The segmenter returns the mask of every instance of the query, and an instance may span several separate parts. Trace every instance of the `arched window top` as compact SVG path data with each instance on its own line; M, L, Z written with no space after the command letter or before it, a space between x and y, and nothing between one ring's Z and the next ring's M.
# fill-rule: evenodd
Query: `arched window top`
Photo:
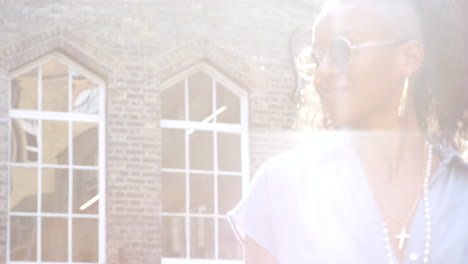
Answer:
M162 84L162 119L167 120L176 120L207 123L217 123L238 124L242 124L242 99L247 96L247 92L234 82L229 79L213 67L204 62L188 68Z
M216 81L224 85L232 92L238 96L246 96L247 92L240 86L236 83L225 76L225 75L209 64L205 62L201 62L188 68L182 71L174 76L163 82L162 86L162 90L169 88L180 81L189 77L193 75L198 72L202 72L208 75Z
M12 110L37 111L97 115L103 111L103 88L105 83L101 78L72 60L65 55L59 52L55 52L42 57L42 58L13 71L11 75L12 79L12 85L10 106Z

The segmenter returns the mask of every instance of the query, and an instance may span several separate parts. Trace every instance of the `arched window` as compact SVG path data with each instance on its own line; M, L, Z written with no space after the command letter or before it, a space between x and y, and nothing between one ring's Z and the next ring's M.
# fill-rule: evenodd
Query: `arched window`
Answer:
M15 263L32 261L38 263L104 263L105 257L105 180L105 117L104 112L105 84L103 80L60 53L53 53L17 70L12 73L9 119L10 132L9 171L9 184L8 263Z
M202 262L211 261L218 263L224 261L241 260L243 256L243 249L234 236L226 219L225 214L236 205L242 195L242 189L248 182L248 108L247 93L237 85L208 64L201 63L186 70L163 84L161 99L162 154L162 237L163 263L177 263L197 259Z

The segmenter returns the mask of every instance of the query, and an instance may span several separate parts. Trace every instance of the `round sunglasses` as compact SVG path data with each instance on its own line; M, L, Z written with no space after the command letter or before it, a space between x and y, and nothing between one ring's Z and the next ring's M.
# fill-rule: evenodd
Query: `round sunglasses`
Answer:
M354 49L378 46L393 45L400 43L402 41L391 40L387 41L369 42L357 44L353 44L346 37L340 36L335 39L331 42L327 52L331 61L336 68L342 69L348 65L351 60L352 54L352 50ZM308 81L313 80L322 60L324 56L315 50L310 45L301 50L296 58L296 65L299 75L304 79Z

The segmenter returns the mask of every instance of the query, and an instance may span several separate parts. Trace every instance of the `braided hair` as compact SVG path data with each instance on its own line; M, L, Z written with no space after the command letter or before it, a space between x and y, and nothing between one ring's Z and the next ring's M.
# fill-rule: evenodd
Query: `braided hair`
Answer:
M462 13L464 1L435 0L417 1L410 1L418 14L421 22L423 38L425 49L425 60L417 77L414 92L416 112L421 125L427 132L433 142L443 145L448 145L459 149L463 148L464 143L468 138L468 75L467 28Z

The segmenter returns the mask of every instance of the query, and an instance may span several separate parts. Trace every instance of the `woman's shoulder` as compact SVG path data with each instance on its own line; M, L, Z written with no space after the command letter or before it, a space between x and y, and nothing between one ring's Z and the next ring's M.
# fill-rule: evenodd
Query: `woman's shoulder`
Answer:
M441 165L446 166L457 168L468 173L468 163L460 152L451 147L445 146L435 146L435 151L440 155L441 159Z
M290 149L277 154L269 158L261 165L257 171L256 176L265 175L262 177L277 178L285 180L289 180L296 175L304 175L304 171L319 170L323 169L323 167L331 162L339 161L348 146L346 136L338 133L315 133L304 136Z

